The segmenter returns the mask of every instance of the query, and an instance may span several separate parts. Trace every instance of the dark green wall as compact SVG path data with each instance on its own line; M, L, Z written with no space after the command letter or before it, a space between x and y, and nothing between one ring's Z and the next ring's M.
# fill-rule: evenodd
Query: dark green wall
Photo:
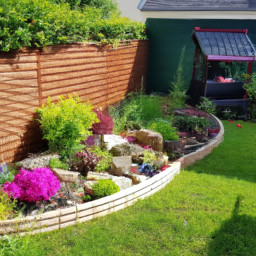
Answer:
M248 29L248 35L254 44L256 41L256 20L217 20L175 19L155 19L151 18L146 20L147 33L150 43L149 63L147 89L148 92L159 92L168 93L170 89L170 85L173 80L178 64L183 46L186 46L185 56L183 64L184 68L184 76L185 77L187 89L192 75L192 70L195 46L191 38L192 31L195 27L223 29Z

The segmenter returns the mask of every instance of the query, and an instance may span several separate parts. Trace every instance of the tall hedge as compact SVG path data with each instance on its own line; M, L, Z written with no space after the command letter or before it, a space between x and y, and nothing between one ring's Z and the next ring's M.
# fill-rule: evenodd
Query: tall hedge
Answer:
M19 49L23 47L43 47L49 45L54 45L64 43L84 42L89 40L94 41L101 41L104 43L113 43L113 40L140 39L145 39L144 24L138 22L132 21L127 18L120 18L114 10L107 20L101 9L90 4L72 9L72 5L65 0L61 0L57 4L55 0L5 0L0 2L0 51L6 51Z

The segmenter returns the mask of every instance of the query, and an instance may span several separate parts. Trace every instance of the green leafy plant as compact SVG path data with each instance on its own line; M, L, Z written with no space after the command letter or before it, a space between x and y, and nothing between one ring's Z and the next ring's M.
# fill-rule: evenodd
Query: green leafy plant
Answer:
M81 199L85 202L89 201L93 198L89 195L84 195Z
M59 4L62 3L68 3L70 6L72 10L76 10L80 8L84 8L89 7L94 8L100 11L101 15L102 18L107 19L108 19L116 15L119 15L120 13L118 6L116 2L112 0L55 0L53 1Z
M6 193L4 191L1 187L0 190L0 220L5 220L9 217L14 217L15 215L15 209L17 205L17 201L10 196Z
M159 96L153 95L146 95L142 92L137 92L131 93L124 99L123 99L119 105L110 107L109 112L110 116L112 116L114 125L114 132L121 132L130 128L130 127L135 128L142 127L146 128L152 119L159 118L163 117L162 108L162 103L163 99Z
M250 104L249 108L250 112L250 120L251 118L252 122L256 122L256 73L253 73L251 76L251 81L249 83L245 83L243 86L243 87L248 93L248 95L250 99Z
M40 117L39 121L41 125L43 132L44 138L48 140L49 149L53 152L59 152L62 158L65 159L70 158L77 150L78 152L83 146L78 143L87 136L92 134L90 130L93 124L98 122L97 116L92 110L92 105L87 102L82 102L78 96L74 97L70 95L68 97L60 96L59 101L55 104L51 102L50 96L47 101L47 105L43 105L42 107L36 110Z
M185 83L183 71L183 63L185 51L185 45L182 50L176 73L175 77L174 75L174 80L175 81L171 82L171 88L169 96L171 101L171 107L172 109L182 107L185 105L185 102L188 97L186 94L185 85Z
M137 39L145 39L145 24L130 20L124 17L119 17L117 6L112 0L55 0L5 0L0 2L0 50L5 51L16 50L25 47L38 47L42 48L49 45L54 45L89 41L100 42L104 41L108 44L115 44L115 46L124 40Z
M197 105L197 108L202 110L209 114L213 114L216 113L216 109L217 105L212 101L211 101L205 97L200 97L200 105Z
M127 122L124 128L126 129L124 130L140 130L142 127L139 121L131 121Z
M221 68L225 69L226 75L226 77L234 78L235 79L239 79L239 78L243 72L244 74L247 70L247 63L241 62L229 62L231 63L220 62L219 65Z
M99 180L96 184L92 185L94 186L92 187L95 198L99 198L114 194L115 193L119 192L120 190L119 186L115 184L112 180Z
M113 158L113 155L106 150L102 150L101 148L96 146L93 146L88 149L93 153L96 154L99 159L100 159L97 164L95 168L95 171L102 172L106 171L110 166L112 162Z
M175 128L173 128L169 122L163 120L161 121L156 121L152 123L148 126L148 129L158 132L162 134L164 140L178 140L179 137L178 136Z
M14 177L14 171L8 169L8 167L6 163L2 163L0 166L0 184L3 184L8 181L11 182L13 181Z
M157 159L157 158L153 150L145 150L144 153L143 159L143 163L147 163L148 164L153 165L154 163Z
M198 117L180 116L175 116L173 121L175 126L176 127L181 131L191 131L189 132L198 131L205 132L205 131L210 124L209 120L204 118L205 117Z
M244 73L239 76L239 81L246 82L246 83L251 81L251 75L247 73Z
M66 163L62 161L58 158L52 158L49 163L49 165L51 169L58 168L62 169L67 170L69 169L69 165Z

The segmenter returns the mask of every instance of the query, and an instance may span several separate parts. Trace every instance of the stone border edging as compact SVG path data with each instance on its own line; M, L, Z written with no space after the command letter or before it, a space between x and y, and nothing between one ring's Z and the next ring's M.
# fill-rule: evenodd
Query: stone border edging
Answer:
M139 199L143 199L148 196L153 194L168 184L174 177L174 176L180 172L180 162L174 162L169 168L157 175L139 184L109 196L96 200L64 209L60 209L42 214L37 216L30 216L20 219L1 221L0 224L0 235L12 233L18 233L22 235L46 232L59 229L96 218L119 210L131 205Z
M210 140L210 142L205 145L194 152L184 156L175 161L178 162L180 162L181 166L181 168L183 168L190 165L203 158L207 155L210 154L213 148L218 146L224 139L224 127L222 123L216 116L212 115L211 115L218 123L220 127L220 131L216 137Z

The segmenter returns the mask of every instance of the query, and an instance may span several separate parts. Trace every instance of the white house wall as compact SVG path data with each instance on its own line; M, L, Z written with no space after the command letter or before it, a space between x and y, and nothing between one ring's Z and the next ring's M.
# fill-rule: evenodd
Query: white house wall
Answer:
M161 18L180 19L242 19L240 20L256 19L256 11L142 11L142 19L144 23L147 18ZM125 0L121 0L119 1L123 1Z
M120 10L122 14L121 15L121 16L125 16L133 20L141 22L145 22L145 19L143 19L142 15L140 10L137 9L138 3L139 5L140 0L116 0L116 1L118 4Z

